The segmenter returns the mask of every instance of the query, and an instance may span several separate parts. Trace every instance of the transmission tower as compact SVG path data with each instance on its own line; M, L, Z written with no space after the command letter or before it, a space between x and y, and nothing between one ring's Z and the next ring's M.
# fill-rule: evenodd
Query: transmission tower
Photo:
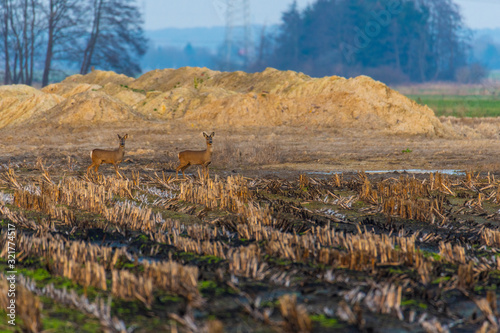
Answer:
M232 70L236 67L246 67L251 57L252 53L251 27L250 18L250 0L226 0L227 5L226 10L225 50L224 66L226 70Z

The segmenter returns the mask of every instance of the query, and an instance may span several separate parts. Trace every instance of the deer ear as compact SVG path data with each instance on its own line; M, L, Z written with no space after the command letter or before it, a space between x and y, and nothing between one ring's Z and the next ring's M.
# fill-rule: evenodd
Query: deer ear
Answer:
M208 137L208 135L204 132L203 131L203 136L206 137Z
M127 139L128 138L128 134L125 134L123 138L123 139Z
M210 136L213 137L215 133L216 132L212 132Z
M121 137L118 133L117 135L120 140L121 138Z

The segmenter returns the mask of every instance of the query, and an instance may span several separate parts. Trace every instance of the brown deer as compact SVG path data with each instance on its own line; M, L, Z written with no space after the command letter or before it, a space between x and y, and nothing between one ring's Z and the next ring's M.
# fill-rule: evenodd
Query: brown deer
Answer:
M129 134L125 134L122 138L118 133L118 136L120 143L118 148L114 150L95 149L91 151L90 156L92 160L92 164L87 168L87 177L92 166L97 174L98 173L98 169L100 165L105 163L112 164L114 166L117 176L123 178L121 174L119 173L118 168L118 164L123 161L124 155L125 141Z
M176 169L176 177L178 177L178 171L181 170L184 177L185 178L184 170L191 165L202 165L205 176L208 176L208 166L211 162L212 150L213 152L212 143L212 139L215 133L213 131L210 136L204 132L203 133L206 140L207 149L202 151L195 151L189 150L183 151L178 154L180 165Z

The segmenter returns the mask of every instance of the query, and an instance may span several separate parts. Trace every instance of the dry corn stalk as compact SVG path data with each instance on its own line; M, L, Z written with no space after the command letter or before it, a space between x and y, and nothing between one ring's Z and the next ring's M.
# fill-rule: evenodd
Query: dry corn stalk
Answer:
M284 318L284 322L283 327L286 332L312 332L312 323L307 312L306 308L302 305L297 304L297 298L295 294L292 295L286 294L279 298L280 310L281 314Z
M251 278L255 280L262 280L266 277L266 273L267 264L259 262L261 261L260 256L261 258L260 248L253 244L247 247L241 247L235 250L231 250L228 256L229 260L229 270L233 275L244 277Z
M8 307L12 305L11 300L14 299L15 301L14 319L12 320L16 323L15 318L17 316L22 320L24 328L27 332L39 333L43 330L42 320L40 315L41 311L41 304L39 298L17 281L18 276L14 277L17 279L13 283L16 285L15 290L15 298L8 298L9 290L9 283L7 279L9 277L2 274L0 277L0 307L7 312L7 321L12 319L8 316L11 312Z
M153 283L151 279L146 277L136 275L125 270L112 270L112 287L111 291L113 295L117 296L124 299L137 299L142 302L148 307L151 307L153 300Z
M154 286L171 293L180 295L186 298L192 305L197 306L202 305L202 298L198 288L198 267L186 266L171 261L166 262L144 262L144 277L149 280L151 280Z

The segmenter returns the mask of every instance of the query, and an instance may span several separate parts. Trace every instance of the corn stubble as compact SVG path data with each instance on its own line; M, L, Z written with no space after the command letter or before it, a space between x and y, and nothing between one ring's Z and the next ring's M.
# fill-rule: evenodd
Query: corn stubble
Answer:
M446 332L456 325L486 333L498 328L497 291L491 287L498 282L500 234L497 223L500 185L492 176L482 177L468 171L463 178L434 174L419 178L402 175L398 178L376 179L363 173L319 179L300 174L296 180L247 178L240 176L197 178L179 181L165 175L133 173L130 180L98 175L90 178L52 176L39 160L40 177L34 179L10 168L1 174L0 212L3 219L17 226L16 249L20 266L32 262L47 270L50 276L67 278L83 289L83 295L47 284L44 290L23 276L19 294L19 312L27 331L37 332L43 329L42 307L36 295L42 295L96 317L104 330L121 332L134 325L134 318L120 318L112 314L111 298L140 303L147 316L169 317L163 328L174 331L220 331L241 325L237 318L228 318L216 312L217 297L236 304L238 314L247 316L257 325L279 331L296 332L326 331L327 322L339 328L368 329L375 318L387 318L393 324L431 332ZM440 310L440 295L455 291L475 304L477 312L474 319ZM4 227L0 236L1 258L7 257L9 237ZM182 302L163 308L162 294L179 296ZM93 301L86 298L90 289L100 295ZM195 315L193 309L209 309L209 314ZM124 246L111 245L116 241Z

